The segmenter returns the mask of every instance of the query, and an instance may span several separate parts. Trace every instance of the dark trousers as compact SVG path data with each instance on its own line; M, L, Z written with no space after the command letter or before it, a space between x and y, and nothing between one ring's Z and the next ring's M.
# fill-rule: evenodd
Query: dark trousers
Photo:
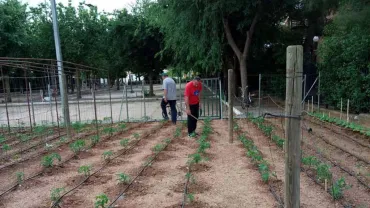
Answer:
M198 104L190 105L189 108L190 106L191 115L188 115L187 121L188 125L188 133L190 134L194 132L195 132L197 125L197 120L199 116L199 102Z
M162 97L161 106L162 110L162 114L165 119L168 119L167 109L166 108L167 104L169 104L171 109L171 119L174 124L176 124L177 118L177 117L176 100L167 100L167 102L166 103Z

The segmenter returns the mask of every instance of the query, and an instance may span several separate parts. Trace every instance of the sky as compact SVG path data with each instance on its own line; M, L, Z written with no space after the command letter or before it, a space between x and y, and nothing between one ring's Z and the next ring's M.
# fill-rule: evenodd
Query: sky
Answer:
M129 10L130 11L131 6L135 4L136 0L85 0L86 5L87 4L91 4L98 7L98 10L101 11L111 12L115 10L116 9L120 9L125 8ZM27 3L31 6L35 6L46 1L49 3L50 0L21 0L25 3ZM56 3L62 3L66 6L68 4L68 0L56 0ZM72 5L74 6L78 6L79 2L84 1L82 0L72 0Z

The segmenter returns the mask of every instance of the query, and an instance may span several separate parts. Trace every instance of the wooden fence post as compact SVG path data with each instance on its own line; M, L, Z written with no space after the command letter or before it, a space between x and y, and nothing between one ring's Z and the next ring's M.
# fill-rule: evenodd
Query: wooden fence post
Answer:
M296 208L300 206L300 179L301 141L301 122L300 117L302 109L301 99L302 93L303 58L303 46L289 46L287 49L287 59L286 68L287 72L286 83L286 103L285 114L287 117L285 122L287 137L285 145L285 208Z
M229 106L228 111L228 115L229 137L229 143L233 143L233 96L232 96L234 92L233 91L233 71L234 70L230 69L228 71L228 102Z

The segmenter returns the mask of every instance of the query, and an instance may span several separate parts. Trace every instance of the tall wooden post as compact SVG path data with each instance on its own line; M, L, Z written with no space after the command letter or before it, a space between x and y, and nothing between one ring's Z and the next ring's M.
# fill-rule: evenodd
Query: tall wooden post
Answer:
M228 102L229 106L228 111L228 115L229 137L229 143L233 143L233 100L233 96L231 96L233 93L233 71L234 70L230 69L228 71Z
M347 101L347 123L349 123L349 98Z
M340 120L342 120L342 116L343 102L341 97L341 102L340 107L341 111L340 109Z
M287 49L287 61L286 68L287 72L286 85L286 103L285 114L287 118L285 122L287 138L285 145L285 208L298 208L300 205L300 171L301 149L300 145L301 143L301 122L300 118L302 107L301 102L302 90L303 56L303 46L289 46Z

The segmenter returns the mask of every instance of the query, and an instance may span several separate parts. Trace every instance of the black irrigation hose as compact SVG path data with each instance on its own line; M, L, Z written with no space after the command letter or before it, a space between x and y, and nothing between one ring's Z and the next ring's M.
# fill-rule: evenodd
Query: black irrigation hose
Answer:
M339 133L335 130L324 125L322 126L327 129L328 129L333 132L342 136L346 137L346 138L351 140L358 144L359 145L363 146L364 147L370 148L370 145L367 145L360 142L345 134L341 134ZM329 122L323 121L311 116L311 118L312 118L316 120L325 124L330 124L328 125L334 126L343 130L343 131L347 131L350 129L346 129ZM321 125L309 119L304 119L307 120L310 122L315 124L316 125ZM356 134L358 134L358 132L353 132L355 131L349 130ZM361 135L364 136L366 135Z
M185 207L186 197L188 189L188 185L189 183L190 177L187 177L186 183L185 184L184 193L183 193L184 195L182 205L181 207L183 208ZM188 167L187 175L191 174L190 173L190 164Z
M125 154L129 151L133 149L141 140L147 138L151 133L155 131L159 128L162 128L164 125L164 123L162 123L157 127L152 129L135 142L130 148L126 149L121 153L117 155L108 161L103 164L103 166L93 173L91 174L87 177L80 183L76 186L68 191L62 195L52 204L51 208L53 208L57 206L64 196L77 189L78 188L84 183L92 176L99 172L103 169L113 160ZM143 123L139 125L135 128L139 128L141 125L145 124Z
M36 177L44 173L45 169L43 169L43 170L28 178L23 180L22 182L24 183L24 182ZM16 183L8 189L0 194L0 198L1 197L19 185L20 184ZM76 155L72 155L71 157L64 161L58 164L57 166L60 166L65 163L76 157ZM130 127L132 128L125 129L124 131L130 131L128 130L134 129L134 127ZM89 134L85 134L84 137L91 135ZM15 164L11 164L7 166L5 167L8 167ZM16 163L27 161L25 160L23 161L19 161ZM117 134L124 133L122 132L117 132ZM139 125L135 127L136 128L141 126ZM110 137L114 135L112 135L107 139L112 138ZM27 160L31 159L32 158L27 158ZM78 137L75 139L79 138L81 137ZM70 141L71 142L75 140ZM38 156L37 154L36 156ZM3 168L5 168L4 166Z
M141 170L131 181L126 187L108 206L108 207L112 207L113 204L128 190L136 179L141 176L141 174L145 171L148 166L152 164L152 163L161 152L167 148L170 143L171 143L174 138L170 140L172 141L166 144L161 150L162 151L157 152L148 163L147 161L145 165Z

